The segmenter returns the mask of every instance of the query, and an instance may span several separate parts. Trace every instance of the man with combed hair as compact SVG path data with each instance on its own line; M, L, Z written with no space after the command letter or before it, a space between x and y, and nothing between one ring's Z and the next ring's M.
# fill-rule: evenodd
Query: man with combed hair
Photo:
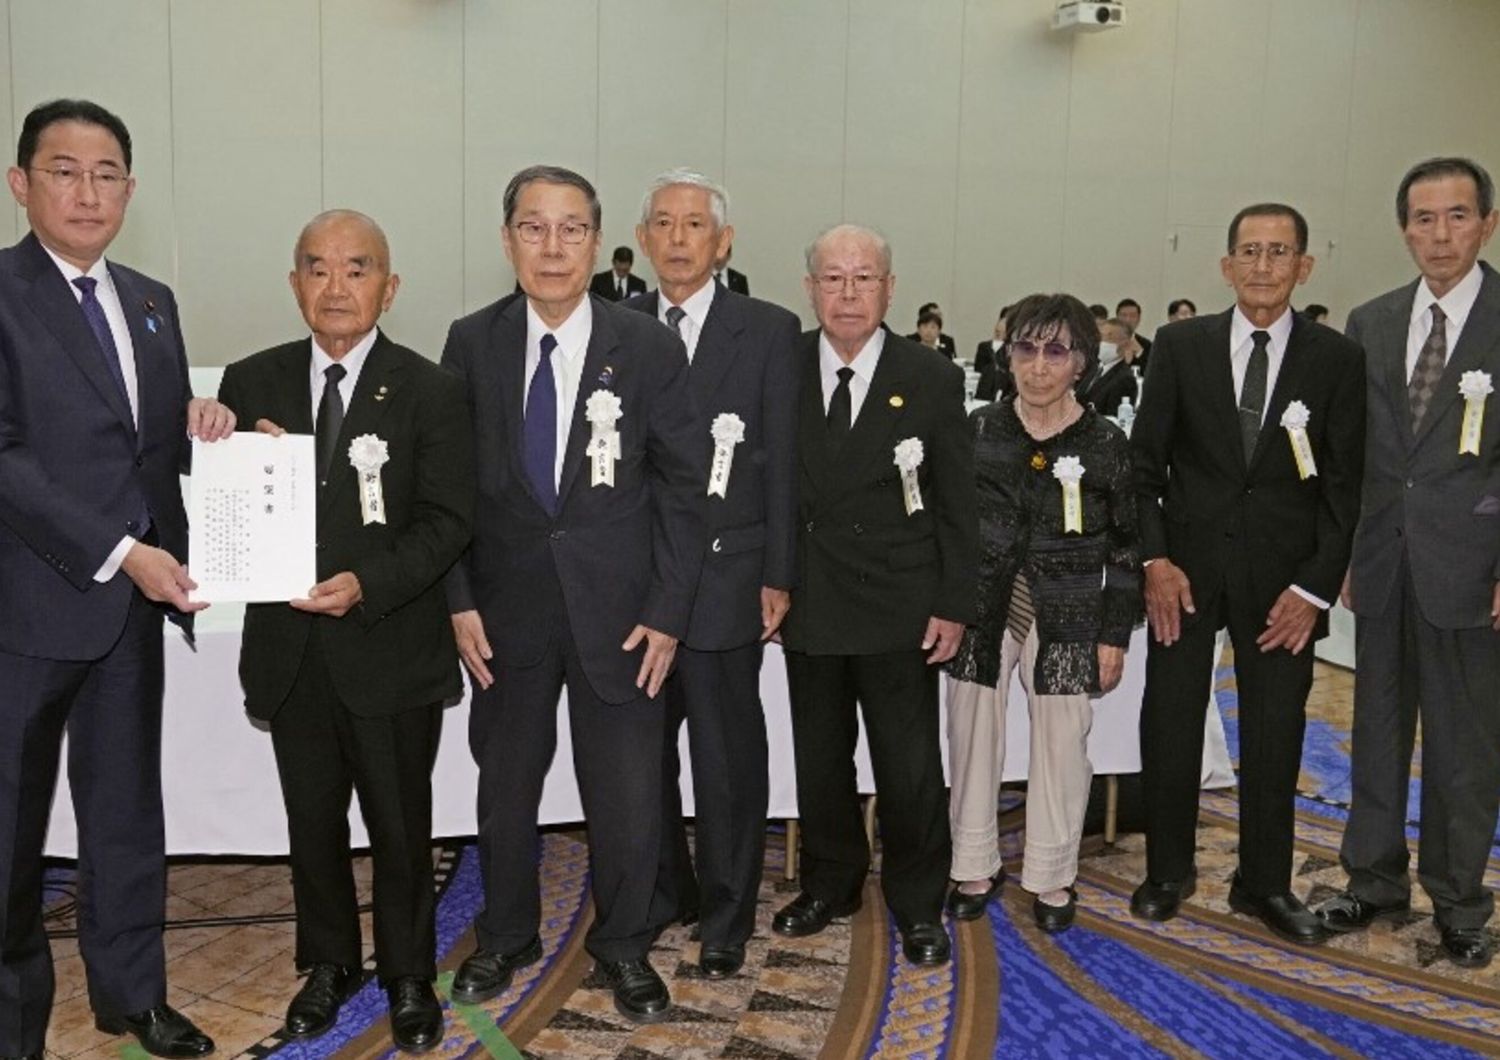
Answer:
M443 703L462 691L442 579L469 539L475 494L474 451L463 384L417 353L394 343L376 326L399 289L385 234L370 217L335 209L310 220L297 239L290 285L311 335L255 354L226 367L219 394L241 421L269 434L314 433L317 441L317 578L304 600L248 605L239 669L249 715L269 724L287 814L297 925L296 963L307 978L287 1010L285 1033L295 1039L318 1037L333 1027L341 1003L363 983L360 926L347 825L351 793L357 791L373 854L375 969L388 994L392 1040L404 1051L424 1051L442 1039L442 1015L431 985L435 975L435 913L431 845L431 771L441 729ZM352 449L371 438L384 445L387 459L378 472L383 519L366 514Z
M1500 275L1478 256L1497 228L1493 180L1469 158L1434 158L1412 167L1397 189L1397 218L1420 277L1353 310L1346 332L1367 349L1368 420L1363 505L1349 572L1346 603L1356 614L1356 664L1352 748L1352 802L1341 850L1349 889L1319 908L1324 924L1338 932L1358 931L1379 917L1401 917L1411 905L1406 826L1411 760L1418 717L1423 735L1418 878L1431 900L1443 953L1461 967L1482 967L1490 962L1493 947L1485 927L1493 912L1494 896L1484 883L1500 799L1500 420L1490 388L1500 373Z
M675 169L655 178L646 194L636 235L658 278L659 290L626 303L655 317L682 338L688 354L690 382L699 417L697 444L712 470L699 488L706 499L709 541L688 627L665 696L662 857L656 892L656 923L700 917L700 968L708 978L724 978L740 970L754 925L763 860L768 793L767 740L758 684L765 641L778 631L789 605L796 534L796 316L782 307L735 293L714 281L714 261L734 239L724 190L701 174ZM678 733L685 718L689 735L696 821L694 854L688 852L678 781Z
M452 995L463 1004L481 1001L504 991L516 969L541 958L537 814L555 747L559 693L566 685L575 769L588 828L595 917L584 942L625 1017L647 1023L669 1018L670 992L646 958L655 935L651 912L660 847L663 705L659 695L689 622L704 551L704 454L682 339L652 319L587 292L599 244L600 205L591 182L562 167L533 166L516 173L504 192L503 247L524 289L453 323L442 361L470 383L480 489L473 544L449 578L449 602L461 656L471 675L470 745L479 766L478 825L485 904L476 922L477 948L455 975Z
M798 573L783 634L791 702L801 834L801 894L774 916L773 929L788 936L811 935L858 909L871 859L861 816L854 763L858 709L862 709L878 797L884 898L896 920L908 961L925 966L946 963L952 951L941 919L951 853L947 800L940 756L938 665L952 657L975 608L978 542L972 455L964 406L964 372L940 354L895 335L882 324L895 286L888 244L871 229L845 224L824 231L808 249L805 287L821 326L800 340Z
M26 215L29 233L0 256L0 666L0 1056L41 1059L54 993L54 971L43 920L43 846L66 729L69 778L79 837L78 939L97 1028L111 1034L131 1033L154 1055L187 1059L212 1052L213 1041L168 1004L162 929L166 896L161 746L164 669L163 618L190 629L190 614L207 605L189 601L187 522L179 482L191 456L189 435L211 441L233 433L234 417L214 400L193 399L175 299L168 287L103 256L122 226L134 186L130 135L120 118L89 100L57 100L34 107L23 122L8 188Z

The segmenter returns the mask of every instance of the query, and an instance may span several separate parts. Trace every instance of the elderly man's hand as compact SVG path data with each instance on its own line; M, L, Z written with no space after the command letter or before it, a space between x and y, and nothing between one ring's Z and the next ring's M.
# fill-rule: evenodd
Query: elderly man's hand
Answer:
M168 604L183 613L197 612L209 606L206 602L190 602L187 593L198 586L189 576L186 568L164 549L138 542L132 545L119 567L149 601Z
M761 641L770 640L778 631L790 608L790 593L785 590L763 586L760 595L763 626Z
M451 621L459 653L464 664L477 682L480 689L488 689L495 683L487 664L493 657L493 651L488 641L481 617L476 609L451 614Z
M1101 693L1107 693L1117 687L1122 677L1126 650L1123 648L1102 643L1097 645L1100 689Z
M955 655L961 641L964 630L964 624L932 616L929 620L921 646L924 651L932 649L926 660L929 665L940 664L950 660Z
M206 442L211 442L227 438L234 432L237 418L231 409L212 398L192 398L188 404L187 411L187 428L190 436Z
M1181 612L1196 614L1188 578L1182 570L1165 557L1154 559L1145 569L1145 602L1149 624L1158 642L1169 647L1181 637Z
M1283 647L1288 648L1295 656L1309 643L1320 609L1289 587L1282 592L1268 614L1266 628L1256 640L1262 654Z
M1500 631L1500 582L1497 582L1493 590L1491 614L1494 630Z
M346 570L312 587L307 598L289 601L292 607L303 611L328 615L332 617L342 617L363 599L362 588L356 575Z
M677 638L642 625L637 625L622 646L623 650L629 652L634 650L645 640L646 646L635 687L645 689L649 697L655 698L670 673L678 642Z

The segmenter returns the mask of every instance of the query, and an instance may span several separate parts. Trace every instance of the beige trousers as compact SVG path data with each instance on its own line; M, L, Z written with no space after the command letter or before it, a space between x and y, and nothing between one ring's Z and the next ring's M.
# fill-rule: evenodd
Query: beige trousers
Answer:
M962 882L995 876L1001 868L997 813L1005 750L1005 719L1012 672L1019 663L1030 719L1030 750L1022 888L1038 894L1070 886L1076 877L1079 846L1092 776L1086 745L1094 714L1088 695L1035 695L1032 682L1038 646L1035 624L1023 644L1008 630L1002 640L999 688L949 679L947 703L951 790L950 813L953 852L951 878Z

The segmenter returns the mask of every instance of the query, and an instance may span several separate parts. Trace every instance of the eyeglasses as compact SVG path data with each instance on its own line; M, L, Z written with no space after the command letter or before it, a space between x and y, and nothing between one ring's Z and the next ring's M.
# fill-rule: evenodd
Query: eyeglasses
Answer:
M856 293L867 294L878 289L888 276L881 274L858 273L850 276L827 274L816 276L815 281L822 292L828 294L842 294L851 282Z
M1237 246L1231 251L1231 255L1236 262L1242 265L1253 265L1264 255L1273 267L1285 265L1301 252L1295 247L1280 242L1264 245L1257 243L1248 243Z
M1007 344L1007 351L1013 359L1028 362L1033 361L1040 355L1048 367L1060 367L1070 360L1074 351L1070 345L1056 341L1039 342L1028 339L1013 340Z
M71 190L78 186L85 176L90 178L97 193L102 197L115 196L123 193L128 183L128 175L114 170L85 169L81 167L63 164L50 167L33 166L29 167L32 171L46 173L55 185L64 190Z
M575 245L584 242L593 228L591 224L574 221L566 221L553 224L530 220L524 220L511 225L522 241L531 244L541 244L553 230L562 243Z

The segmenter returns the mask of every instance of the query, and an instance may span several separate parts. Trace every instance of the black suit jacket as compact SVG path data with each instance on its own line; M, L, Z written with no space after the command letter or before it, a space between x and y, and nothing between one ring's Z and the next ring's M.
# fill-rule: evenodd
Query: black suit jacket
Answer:
M592 329L568 437L555 518L533 495L522 462L527 317L525 296L511 295L453 323L442 362L468 381L478 458L479 497L473 542L449 577L449 607L454 613L477 608L500 665L523 667L539 662L554 632L543 609L559 597L586 676L595 693L605 702L625 702L641 695L635 684L641 653L627 654L619 648L637 623L682 639L687 632L704 549L704 453L681 340L657 321L596 297L592 299ZM622 401L621 448L613 487L591 485L584 458L591 431L584 412L588 397L598 389L612 390Z
M380 334L369 352L348 407L328 478L317 499L317 576L320 581L346 570L358 576L364 600L342 618L308 614L284 604L251 604L246 609L240 666L248 713L269 720L284 703L299 670L307 637L319 635L333 684L350 712L363 716L384 716L435 703L462 691L456 651L442 580L470 537L475 493L474 448L462 382L421 356ZM315 425L310 394L311 340L303 339L262 351L226 367L218 395L246 429L265 417L291 432L311 434ZM363 524L356 472L346 459L351 440L371 433L388 443L389 461L380 469L388 523Z
M940 354L888 332L870 389L843 445L835 451L828 445L819 360L819 331L804 333L800 345L802 380L798 417L800 478L798 562L799 576L782 636L787 648L812 654L870 654L919 649L930 616L965 622L974 620L978 549L972 446L965 413L962 371ZM896 444L910 437L921 440L925 456L918 470L923 510L906 514L900 473L893 461Z
M1091 406L1100 414L1109 417L1116 417L1121 400L1128 397L1133 404L1137 401L1139 389L1130 366L1122 362L1116 362L1109 370L1096 374L1084 393L1078 395L1081 402Z
M1003 351L997 355L991 344L991 340L984 340L977 344L974 359L974 369L980 376L974 395L977 400L992 401L1015 389L1008 358Z
M721 651L754 643L761 635L760 587L792 589L796 532L796 402L800 376L796 363L797 317L783 308L717 287L691 362L689 377L699 419L698 440L705 467L710 463L714 447L710 431L716 416L732 412L745 423L745 439L734 448L727 497L706 497L707 547L685 643L698 651ZM658 319L660 294L654 291L624 304ZM707 475L698 489L706 496Z
M0 650L41 659L85 660L103 657L118 640L131 604L134 586L122 572L100 585L92 579L124 536L142 536L147 516L162 547L184 562L187 556L187 525L178 477L188 470L191 450L186 431L186 407L192 395L175 300L169 288L133 270L108 263L135 350L140 425L109 372L98 343L67 280L32 233L14 246L0 251L0 602Z
M1232 311L1167 324L1158 332L1150 378L1131 435L1144 559L1166 556L1187 573L1198 615L1209 614L1232 563L1247 567L1255 611L1266 613L1280 593L1293 584L1330 603L1337 599L1347 566L1359 503L1365 418L1363 354L1358 346L1334 331L1296 316L1252 459L1246 462L1240 437L1229 349ZM1292 400L1302 401L1310 411L1308 430L1317 474L1301 480L1281 417ZM1326 611L1318 620L1318 636L1326 632Z
M611 268L593 275L589 291L611 302L621 300L617 290L615 273ZM631 273L626 278L626 298L646 293L647 286L644 279Z
M740 295L749 296L750 292L746 275L730 266L725 270L721 281L723 286Z
M1405 359L1410 318L1417 282L1409 283L1357 308L1349 315L1347 332L1367 349L1368 405L1363 501L1350 572L1353 610L1366 617L1385 613L1406 559L1419 608L1429 623L1448 630L1489 626L1494 584L1500 575L1500 397L1487 398L1478 455L1460 455L1458 441L1465 407L1458 382L1467 371L1483 371L1500 380L1500 274L1485 263L1480 291L1417 434L1412 434Z
M940 333L938 351L950 360L956 359L956 341L946 333ZM914 332L904 337L914 343L920 345L920 333Z

